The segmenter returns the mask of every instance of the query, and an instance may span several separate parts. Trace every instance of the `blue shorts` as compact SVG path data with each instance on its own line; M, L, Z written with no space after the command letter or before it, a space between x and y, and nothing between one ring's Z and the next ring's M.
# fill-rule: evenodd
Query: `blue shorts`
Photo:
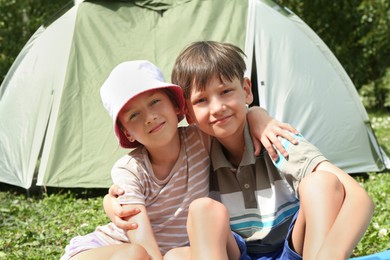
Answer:
M291 223L283 246L277 251L265 254L248 254L245 242L243 238L234 232L232 232L239 248L241 252L240 260L296 260L302 260L302 256L298 254L292 249L290 247L289 243L291 239L293 227L294 227L299 211L297 211L293 218Z

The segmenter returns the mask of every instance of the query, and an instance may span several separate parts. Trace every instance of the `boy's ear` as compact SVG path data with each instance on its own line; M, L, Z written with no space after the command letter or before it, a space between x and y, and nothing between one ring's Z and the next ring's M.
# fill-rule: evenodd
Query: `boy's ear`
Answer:
M187 107L187 105L184 110L185 110L185 114L187 123L191 125L192 124L194 124L194 121Z
M253 96L251 88L251 82L249 78L245 77L244 76L243 83L243 88L245 92L245 101L247 105L250 105L253 101Z

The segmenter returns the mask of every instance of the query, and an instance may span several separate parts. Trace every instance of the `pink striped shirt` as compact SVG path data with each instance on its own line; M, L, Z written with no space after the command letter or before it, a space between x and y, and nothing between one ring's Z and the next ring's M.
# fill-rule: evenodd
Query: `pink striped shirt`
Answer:
M189 204L195 199L208 196L209 190L209 175L210 163L209 154L210 138L201 133L196 127L179 128L179 133L181 140L181 147L179 157L171 172L166 179L160 180L155 177L145 147L139 147L117 161L112 170L112 176L113 182L125 190L125 194L118 199L121 204L140 204L145 205L158 244L163 255L172 248L180 246L184 246L188 244L188 238L186 230L186 224ZM208 144L206 148L204 144Z

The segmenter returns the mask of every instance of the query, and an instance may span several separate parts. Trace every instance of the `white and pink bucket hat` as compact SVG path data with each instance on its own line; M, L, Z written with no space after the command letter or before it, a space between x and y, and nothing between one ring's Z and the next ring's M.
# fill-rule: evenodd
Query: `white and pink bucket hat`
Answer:
M117 117L122 108L132 99L136 96L144 92L156 89L161 89L166 88L172 93L182 113L178 117L180 122L184 117L184 109L185 103L182 90L179 86L165 82L163 75L159 68L150 62L145 60L136 60L134 61L128 61L121 63L114 68L100 89L101 98L105 108L113 119L114 129L116 135L119 141L120 146L124 148L135 148L140 145L137 141L133 142L129 141L119 127L117 121Z

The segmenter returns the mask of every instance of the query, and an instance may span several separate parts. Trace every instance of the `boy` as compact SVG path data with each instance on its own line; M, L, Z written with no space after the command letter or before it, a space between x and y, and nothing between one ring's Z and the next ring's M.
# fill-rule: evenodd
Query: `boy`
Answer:
M244 53L237 46L210 41L193 43L180 54L175 63L172 75L172 82L182 87L188 110L186 114L189 123L194 123L205 133L214 137L211 150L213 173L211 177L211 188L229 211L231 229L239 235L235 236L243 255L255 259L282 257L288 259L347 259L367 228L374 210L374 204L361 186L349 175L330 163L315 147L298 135L299 144L294 146L284 142L289 155L287 159L281 157L273 164L266 152L256 158L253 154L244 108L253 101L250 79L244 78L245 64L243 59Z

